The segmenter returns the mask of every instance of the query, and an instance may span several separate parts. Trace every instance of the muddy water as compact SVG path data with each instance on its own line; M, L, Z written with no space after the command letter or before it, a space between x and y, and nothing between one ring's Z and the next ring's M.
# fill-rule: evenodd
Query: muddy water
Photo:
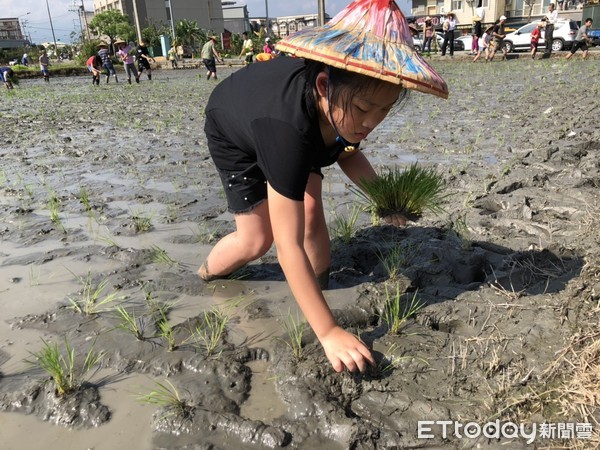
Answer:
M379 365L364 375L334 374L312 333L305 333L303 358L296 360L285 343L284 318L297 310L272 251L228 280L204 284L194 274L216 239L233 229L219 183L209 159L202 130L202 109L213 86L190 71L158 71L151 83L91 86L87 77L55 79L47 86L37 80L24 80L16 91L4 94L0 143L0 237L0 438L6 448L274 448L402 448L425 445L451 447L522 446L522 441L491 442L416 438L418 420L485 420L501 409L501 400L536 387L536 380L587 314L580 298L593 298L598 249L599 131L589 112L598 109L598 84L583 89L572 80L597 79L599 67L553 60L500 62L489 65L436 62L452 89L448 102L415 93L400 113L387 119L364 143L364 151L377 168L419 162L436 165L445 177L451 194L445 212L400 229L372 225L368 214L361 215L349 242L333 236L332 288L325 295L341 324L360 335L373 349ZM80 356L93 344L105 353L100 371L89 379L75 409L65 411L44 374L22 362L41 347L41 339L61 344L66 337ZM388 291L395 289L418 296L424 307L409 319L398 336L390 335L379 317ZM230 317L217 354L206 358L189 336L206 310L216 305ZM328 217L347 213L357 201L341 171L335 167L325 169L324 192ZM88 318L69 309L70 299L80 299L88 273L93 287L106 280L106 295L113 293L119 299ZM181 418L162 408L135 400L168 379L190 410ZM149 301L168 307L168 320L175 331L177 348L170 352L156 332ZM114 308L119 303L139 315L145 325L143 341L120 328ZM538 91L547 85L546 72L567 102L549 103ZM391 280L382 258L396 248L401 248L397 279ZM519 83L494 82L513 78L520 73Z

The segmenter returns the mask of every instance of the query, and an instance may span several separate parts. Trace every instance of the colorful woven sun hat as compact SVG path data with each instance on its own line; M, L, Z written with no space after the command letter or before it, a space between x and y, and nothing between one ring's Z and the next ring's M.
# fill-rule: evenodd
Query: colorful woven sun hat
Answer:
M278 42L277 49L295 56L322 62L331 66L355 72L380 79L422 92L433 94L443 98L448 98L448 88L446 83L427 62L422 59L414 49L410 30L407 21L394 0L355 0L324 26L306 28Z

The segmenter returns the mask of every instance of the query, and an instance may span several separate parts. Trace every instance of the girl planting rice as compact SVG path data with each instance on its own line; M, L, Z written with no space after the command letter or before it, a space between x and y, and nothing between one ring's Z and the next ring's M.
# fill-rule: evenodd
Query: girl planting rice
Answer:
M374 360L369 350L357 337L338 326L320 290L327 287L331 257L329 238L321 196L323 176L320 169L336 162L354 183L376 178L377 174L360 149L360 143L406 96L409 88L447 98L447 83L413 50L411 34L406 21L394 0L356 0L323 27L305 29L279 42L276 50L292 54L296 58L278 58L248 67L233 74L215 88L206 108L205 130L211 155L223 182L229 209L235 216L236 230L219 241L198 270L200 277L207 281L227 276L247 263L264 255L275 242L279 261L294 296L335 370L364 371ZM407 219L398 213L385 218L388 223L403 225Z

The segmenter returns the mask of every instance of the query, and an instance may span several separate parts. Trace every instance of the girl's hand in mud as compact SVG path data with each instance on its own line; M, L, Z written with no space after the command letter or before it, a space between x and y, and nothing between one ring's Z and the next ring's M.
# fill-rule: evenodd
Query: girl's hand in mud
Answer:
M391 224L395 226L405 226L408 220L407 218L399 214L393 214L383 217L383 219L387 224Z
M336 372L342 372L346 367L350 372L354 372L358 369L361 373L366 370L367 364L374 365L375 361L369 349L357 337L337 326L336 326L320 340L327 356L333 367Z

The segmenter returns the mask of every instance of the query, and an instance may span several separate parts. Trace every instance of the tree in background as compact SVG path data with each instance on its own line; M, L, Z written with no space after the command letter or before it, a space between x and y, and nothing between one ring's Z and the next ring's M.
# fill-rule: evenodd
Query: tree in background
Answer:
M168 27L163 24L158 25L151 22L149 26L141 30L142 37L147 43L149 48L155 47L160 44L160 36L166 34L170 35L170 31Z
M528 7L528 23L529 21L530 23L533 10L534 7L537 1L538 0L524 0L524 5Z
M175 40L179 45L188 46L194 51L196 47L195 44L196 40L201 42L206 41L206 33L198 27L197 21L191 21L184 19L176 23L175 32L176 36Z
M100 35L104 35L108 37L110 41L110 48L112 48L114 42L118 37L126 41L131 41L135 39L135 29L130 23L127 15L123 15L120 11L114 10L108 10L94 16L89 25L90 29L96 32Z

